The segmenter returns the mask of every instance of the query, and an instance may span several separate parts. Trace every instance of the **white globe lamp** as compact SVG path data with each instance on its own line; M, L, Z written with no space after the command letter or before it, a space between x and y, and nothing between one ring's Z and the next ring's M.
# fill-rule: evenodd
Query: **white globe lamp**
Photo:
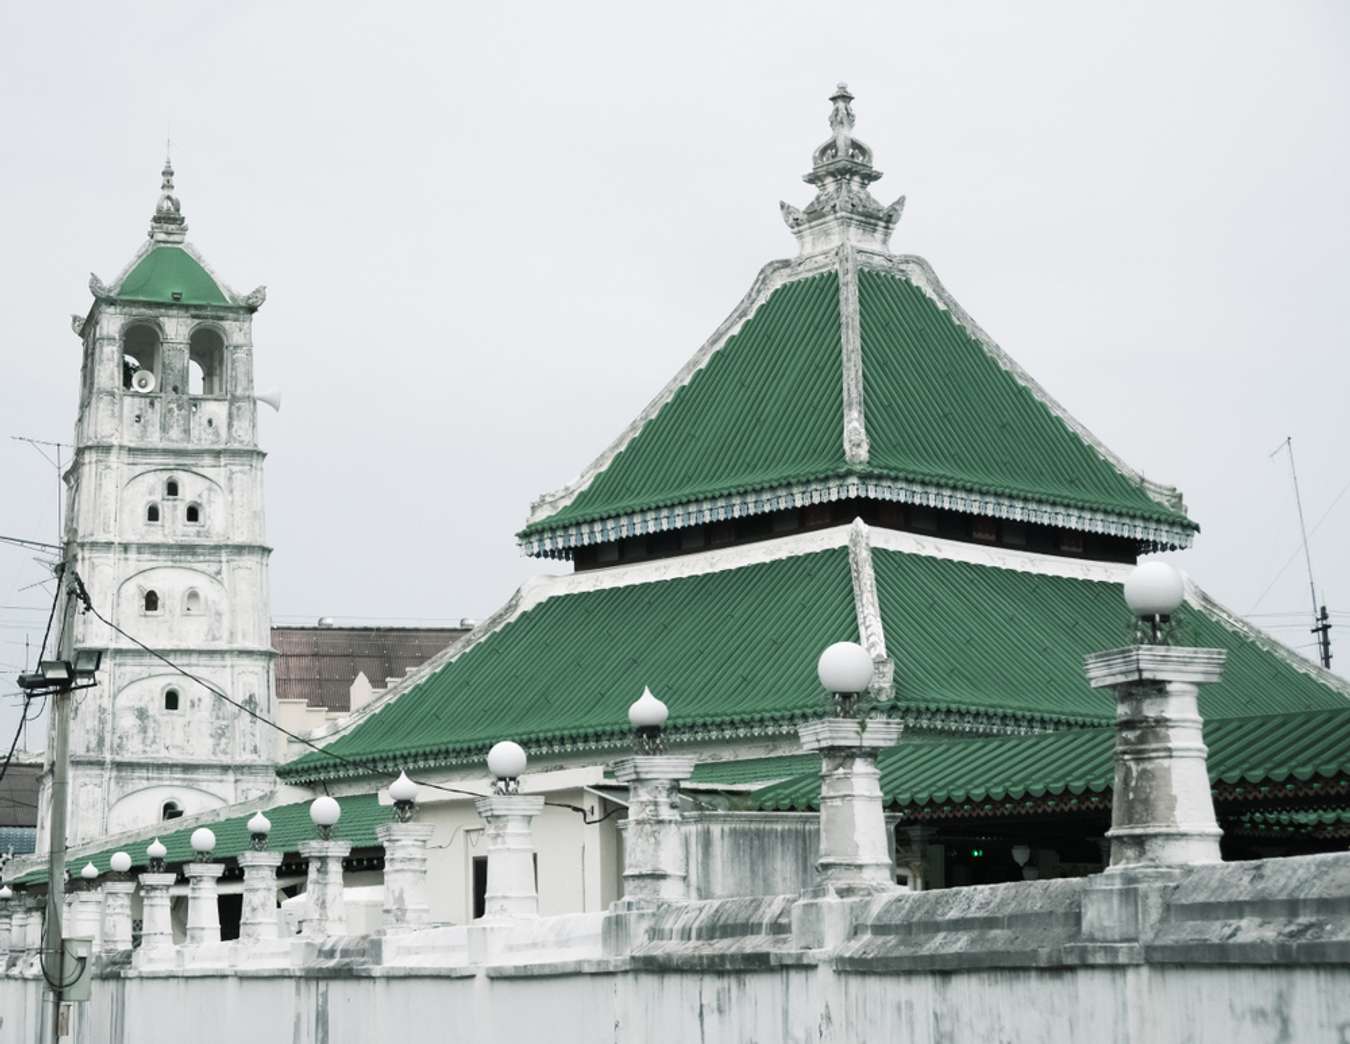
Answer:
M121 874L125 874L131 869L132 861L130 855L124 851L118 851L113 854L110 859L110 867L112 871Z
M1169 616L1181 606L1185 597L1185 583L1179 571L1169 563L1161 561L1152 561L1139 564L1134 568L1125 582L1123 591L1126 604L1134 615L1141 617Z
M834 708L836 716L852 718L857 695L867 692L873 678L874 667L870 654L858 643L847 641L833 643L821 653L817 665L818 678L822 686L834 696Z
M337 824L341 815L341 809L339 803L329 795L321 795L311 803L309 813L311 820L317 828L321 840L331 840L333 827Z
M199 827L190 835L190 846L197 855L205 858L214 850L216 843L215 833L207 827Z
M494 788L497 793L512 793L518 788L517 781L527 766L527 755L523 748L513 741L505 740L497 743L490 750L486 759L488 770L496 781Z

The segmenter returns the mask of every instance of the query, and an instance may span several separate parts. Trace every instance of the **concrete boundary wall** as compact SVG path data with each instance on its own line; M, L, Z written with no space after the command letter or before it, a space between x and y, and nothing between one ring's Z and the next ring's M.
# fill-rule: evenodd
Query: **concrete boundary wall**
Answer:
M1086 1040L1100 1044L1350 1041L1350 853L915 893L900 892L851 899L825 893L661 904L620 903L609 913L442 927L311 942L280 940L272 947L179 946L161 967L138 966L126 952L101 959L89 1003L77 1006L73 1044L271 1044L350 1044L533 1040L557 1044L609 1042L791 1042L834 1044L888 1040L937 1044ZM37 1044L48 1039L42 1026L43 988L29 957L11 954L0 983L0 1044Z

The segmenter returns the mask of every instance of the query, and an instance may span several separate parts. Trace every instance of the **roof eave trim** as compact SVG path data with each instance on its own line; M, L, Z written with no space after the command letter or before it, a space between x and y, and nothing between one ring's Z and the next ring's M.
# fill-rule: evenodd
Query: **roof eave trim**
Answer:
M588 521L517 535L522 552L533 557L570 558L575 548L659 532L857 497L897 502L1138 540L1152 550L1178 550L1189 546L1197 528L1116 513L990 493L980 493L933 484L881 477L838 476L765 489L724 495Z
M1011 709L925 706L898 702L893 705L890 712L909 728L981 736L1032 735L1063 728L1101 726L1103 719L1072 715L1026 712ZM401 770L424 770L479 765L492 742L486 740L431 748L410 753L395 750L352 756L350 760L277 766L277 776L289 784L302 785L326 780L372 777L371 768L388 775ZM668 745L745 739L796 734L798 725L817 716L814 709L789 710L768 718L762 715L697 725L671 725L664 737ZM531 755L560 755L625 750L631 740L630 731L617 725L610 729L590 730L577 734L560 733L519 740Z

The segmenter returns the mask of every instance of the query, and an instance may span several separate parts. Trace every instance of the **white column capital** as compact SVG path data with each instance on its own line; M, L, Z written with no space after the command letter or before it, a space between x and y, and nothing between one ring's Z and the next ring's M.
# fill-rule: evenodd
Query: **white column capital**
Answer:
M635 782L646 781L684 781L692 776L696 763L694 757L663 755L633 755L614 761L612 771L617 782L627 785Z

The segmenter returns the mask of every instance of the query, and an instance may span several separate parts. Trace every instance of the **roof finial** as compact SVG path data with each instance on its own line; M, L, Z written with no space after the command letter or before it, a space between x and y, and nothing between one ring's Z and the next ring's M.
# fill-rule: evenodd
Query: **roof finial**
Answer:
M832 105L829 121L833 136L814 151L812 170L802 179L817 188L817 197L802 211L785 203L780 204L786 224L800 242L803 254L829 249L846 242L861 247L886 251L892 231L903 209L904 196L889 206L883 206L871 196L868 186L883 176L872 164L872 149L853 135L855 118L851 105L854 97L844 82L839 82L830 98Z
M161 174L162 178L160 195L152 219L149 234L156 242L167 243L182 243L188 230L181 212L180 201L175 194L174 173L169 152L171 143L166 140L166 158Z

